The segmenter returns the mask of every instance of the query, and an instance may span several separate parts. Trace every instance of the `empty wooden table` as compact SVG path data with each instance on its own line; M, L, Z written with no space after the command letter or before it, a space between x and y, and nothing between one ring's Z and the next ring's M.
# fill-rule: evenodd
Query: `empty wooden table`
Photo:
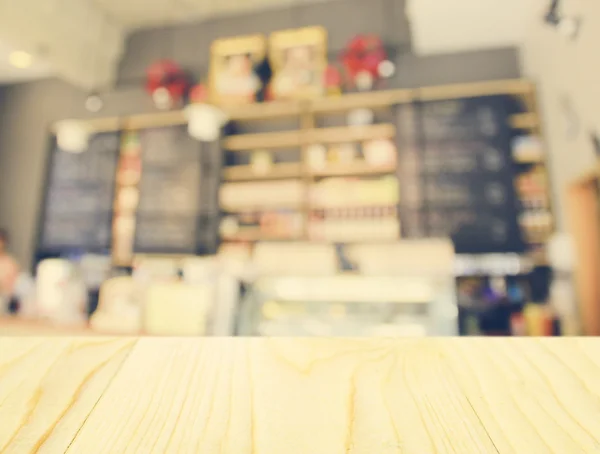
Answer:
M102 337L46 338L0 338L0 453L26 453L115 454L126 453L337 454L438 453L477 454L600 453L600 339L474 339L362 340L199 338L106 338Z

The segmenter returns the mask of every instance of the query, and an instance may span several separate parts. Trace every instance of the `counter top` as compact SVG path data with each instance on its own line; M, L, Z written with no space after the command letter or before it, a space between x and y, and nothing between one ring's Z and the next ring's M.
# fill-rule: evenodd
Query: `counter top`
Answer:
M48 321L32 319L24 319L17 317L6 317L0 317L0 336L55 336L93 336L98 334L86 324L76 325L66 325L64 326L53 324Z
M5 337L0 340L0 453L99 453L356 454L503 453L600 453L600 339L478 339L364 340L193 338Z

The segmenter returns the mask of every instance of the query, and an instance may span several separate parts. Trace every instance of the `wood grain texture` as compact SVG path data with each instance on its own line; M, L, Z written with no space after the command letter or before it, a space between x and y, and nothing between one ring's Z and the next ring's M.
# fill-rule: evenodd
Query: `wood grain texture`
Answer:
M141 338L132 347L132 340L32 339L2 340L0 362L0 414L3 422L12 409L19 409L17 422L0 427L0 452L97 453L373 454L401 453L416 454L600 453L600 339L454 339L386 340L257 339L223 338L219 339ZM51 403L38 399L35 411L27 413L42 388L41 396L54 396ZM18 385L18 378L25 378L25 385Z
M101 338L71 338L0 338L0 452L17 454L30 452L43 453L56 453L65 452L136 340Z

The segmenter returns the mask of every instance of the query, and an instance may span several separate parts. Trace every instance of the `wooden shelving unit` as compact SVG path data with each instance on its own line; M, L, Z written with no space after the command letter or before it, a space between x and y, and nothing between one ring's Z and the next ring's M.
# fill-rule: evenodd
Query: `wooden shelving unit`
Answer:
M323 209L311 203L310 192L315 179L329 177L379 176L396 174L397 166L371 166L365 161L331 164L318 170L309 165L309 153L311 145L333 145L347 143L361 143L372 140L383 139L393 139L396 134L396 127L390 123L371 124L359 127L346 126L332 127L317 127L317 116L342 113L359 108L389 108L401 102L410 102L412 98L411 91L397 89L397 91L351 94L333 98L320 99L300 104L292 103L286 110L280 102L276 110L298 117L299 129L294 131L282 131L263 133L233 135L222 140L223 149L232 152L252 152L256 150L270 150L276 155L277 149L288 150L297 147L300 151L300 160L296 163L276 163L263 173L257 172L252 165L229 166L224 169L222 176L225 181L260 181L294 179L303 179L306 189L304 199L301 206L296 207L303 219L304 231L302 236L294 239L305 240L310 237L308 229L310 215L313 211ZM222 236L223 241L236 241L287 240L295 238L266 235L258 229L241 228L239 233L231 236ZM280 116L271 114L275 110L266 103L265 114L262 118L252 110L252 115L236 115L241 119L264 120L269 121ZM266 204L247 209L248 212L295 209L289 206L281 207ZM235 211L223 207L227 213L235 213Z
M253 229L240 232L235 235L229 236L224 236L221 238L225 241L247 242L266 241L286 241L299 240L303 238L299 236L267 235L262 234L258 229Z
M515 115L514 122L528 122L530 126L537 125L537 109L535 103L535 87L531 81L516 79L441 86L410 89L377 91L373 92L345 94L341 96L317 99L303 102L295 101L279 101L238 106L229 106L221 107L231 121L259 121L298 117L307 114L315 116L345 112L359 108L375 109L386 108L415 101L425 101L505 94L519 96L528 107L529 116ZM165 112L156 112L116 117L86 119L85 122L91 132L102 132L123 129L138 129L183 124L187 123L183 109ZM282 133L267 133L276 135ZM265 135L266 140L271 140Z
M444 100L473 97L500 95L512 95L518 97L526 108L526 112L514 115L509 119L510 127L541 135L541 122L538 116L534 85L528 80L500 80L487 82L459 84L411 89L392 90L347 94L341 96L302 101L281 101L247 105L222 107L230 120L242 122L263 121L277 121L281 119L296 119L299 126L295 130L234 135L224 138L221 146L226 151L245 153L266 149L276 153L280 150L299 149L301 158L299 163L277 163L264 173L257 172L249 165L225 168L222 173L223 180L230 182L300 179L307 185L306 198L297 209L303 212L307 221L311 210L308 189L315 179L326 177L396 175L396 167L383 168L370 166L365 162L340 163L315 170L308 163L308 148L314 144L338 144L352 142L362 142L375 139L393 139L396 134L396 125L387 123L357 127L316 127L317 119L324 116L344 114L354 109L390 110L396 106L414 102ZM122 129L135 129L183 124L187 121L182 110L130 116L88 120L89 129L94 132ZM545 159L538 156L530 158L525 157L514 160L519 164L545 165ZM267 206L264 209L295 208ZM262 239L257 236L252 241Z
M414 98L414 91L410 90L391 90L387 91L348 94L338 97L318 99L310 102L308 108L312 114L328 114L344 112L359 108L374 109L389 108L394 105L411 102Z
M384 167L370 166L364 162L357 161L352 163L343 163L326 166L325 168L316 170L309 170L310 175L317 178L320 177L349 176L357 176L378 175L395 174L397 169L396 166Z
M224 169L222 173L223 179L226 181L235 181L272 180L292 178L300 178L302 175L302 165L299 163L280 163L272 166L265 172L256 172L253 166L249 165L232 166Z
M350 126L323 128L306 131L305 135L305 139L308 144L332 144L350 142L361 142L378 139L390 139L394 137L397 132L393 124L374 124L370 125L352 127Z
M518 164L544 164L545 162L545 158L541 156L536 155L532 155L528 156L527 155L523 156L519 156L513 157L513 161Z
M532 112L527 113L512 115L510 122L511 126L515 129L535 129L539 127L539 119L537 114Z
M535 86L531 83L526 81L511 83L509 88L513 90L513 94L518 95L521 101L527 110L525 113L513 115L510 119L510 124L512 128L516 129L535 136L542 140L543 136L542 123L538 110ZM544 245L541 251L535 252L535 263L539 266L546 266L548 263L547 252L545 246L548 241L551 237L555 228L554 221L549 227L542 232L536 231L528 231L522 228L524 239L529 245ZM550 192L551 188L549 184L547 160L547 153L540 155L529 155L513 156L513 160L516 164L520 164L533 167L543 168L548 184L547 190L548 210L553 216L554 212Z
M223 148L228 151L253 151L257 149L286 148L299 147L302 142L302 135L300 131L285 131L281 132L246 134L234 135L227 138L222 141Z
M535 107L534 84L523 80L509 80L469 84L462 84L406 90L392 90L364 93L357 93L296 103L268 103L234 109L228 112L230 118L240 120L271 120L283 117L298 118L299 130L232 136L223 140L223 149L236 152L251 152L258 149L269 149L275 152L277 148L285 149L296 148L301 149L301 161L297 163L274 164L268 172L259 174L250 166L228 167L223 172L223 178L227 181L260 181L302 178L307 186L307 195L302 210L306 227L311 212L321 209L311 204L309 194L310 187L316 179L331 177L359 177L397 175L397 166L381 167L372 166L364 161L330 164L319 170L310 166L307 153L310 145L318 144L325 145L353 142L358 143L379 139L393 139L397 134L395 125L390 123L373 124L360 127L315 127L317 118L329 115L344 114L354 109L384 110L415 101L430 101L507 94L517 96L527 108L527 112L514 115L509 118L510 127L538 133L540 123ZM524 157L515 162L522 164L543 164L544 159L538 156ZM256 232L235 239L253 241L270 239ZM546 239L548 235L527 235L528 240L541 238ZM264 210L275 209L265 205ZM308 239L308 230L303 238Z
M269 103L251 104L241 106L223 107L228 118L233 121L241 121L262 120L277 119L298 116L305 110L301 102L267 102Z

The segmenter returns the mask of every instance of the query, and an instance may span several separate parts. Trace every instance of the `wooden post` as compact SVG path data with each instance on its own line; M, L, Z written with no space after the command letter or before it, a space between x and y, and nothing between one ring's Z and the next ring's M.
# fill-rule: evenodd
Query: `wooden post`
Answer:
M567 189L567 205L569 226L574 242L576 257L576 282L579 301L579 308L584 335L593 336L600 336L600 217L599 206L600 202L598 189L598 173L592 176L576 182Z

